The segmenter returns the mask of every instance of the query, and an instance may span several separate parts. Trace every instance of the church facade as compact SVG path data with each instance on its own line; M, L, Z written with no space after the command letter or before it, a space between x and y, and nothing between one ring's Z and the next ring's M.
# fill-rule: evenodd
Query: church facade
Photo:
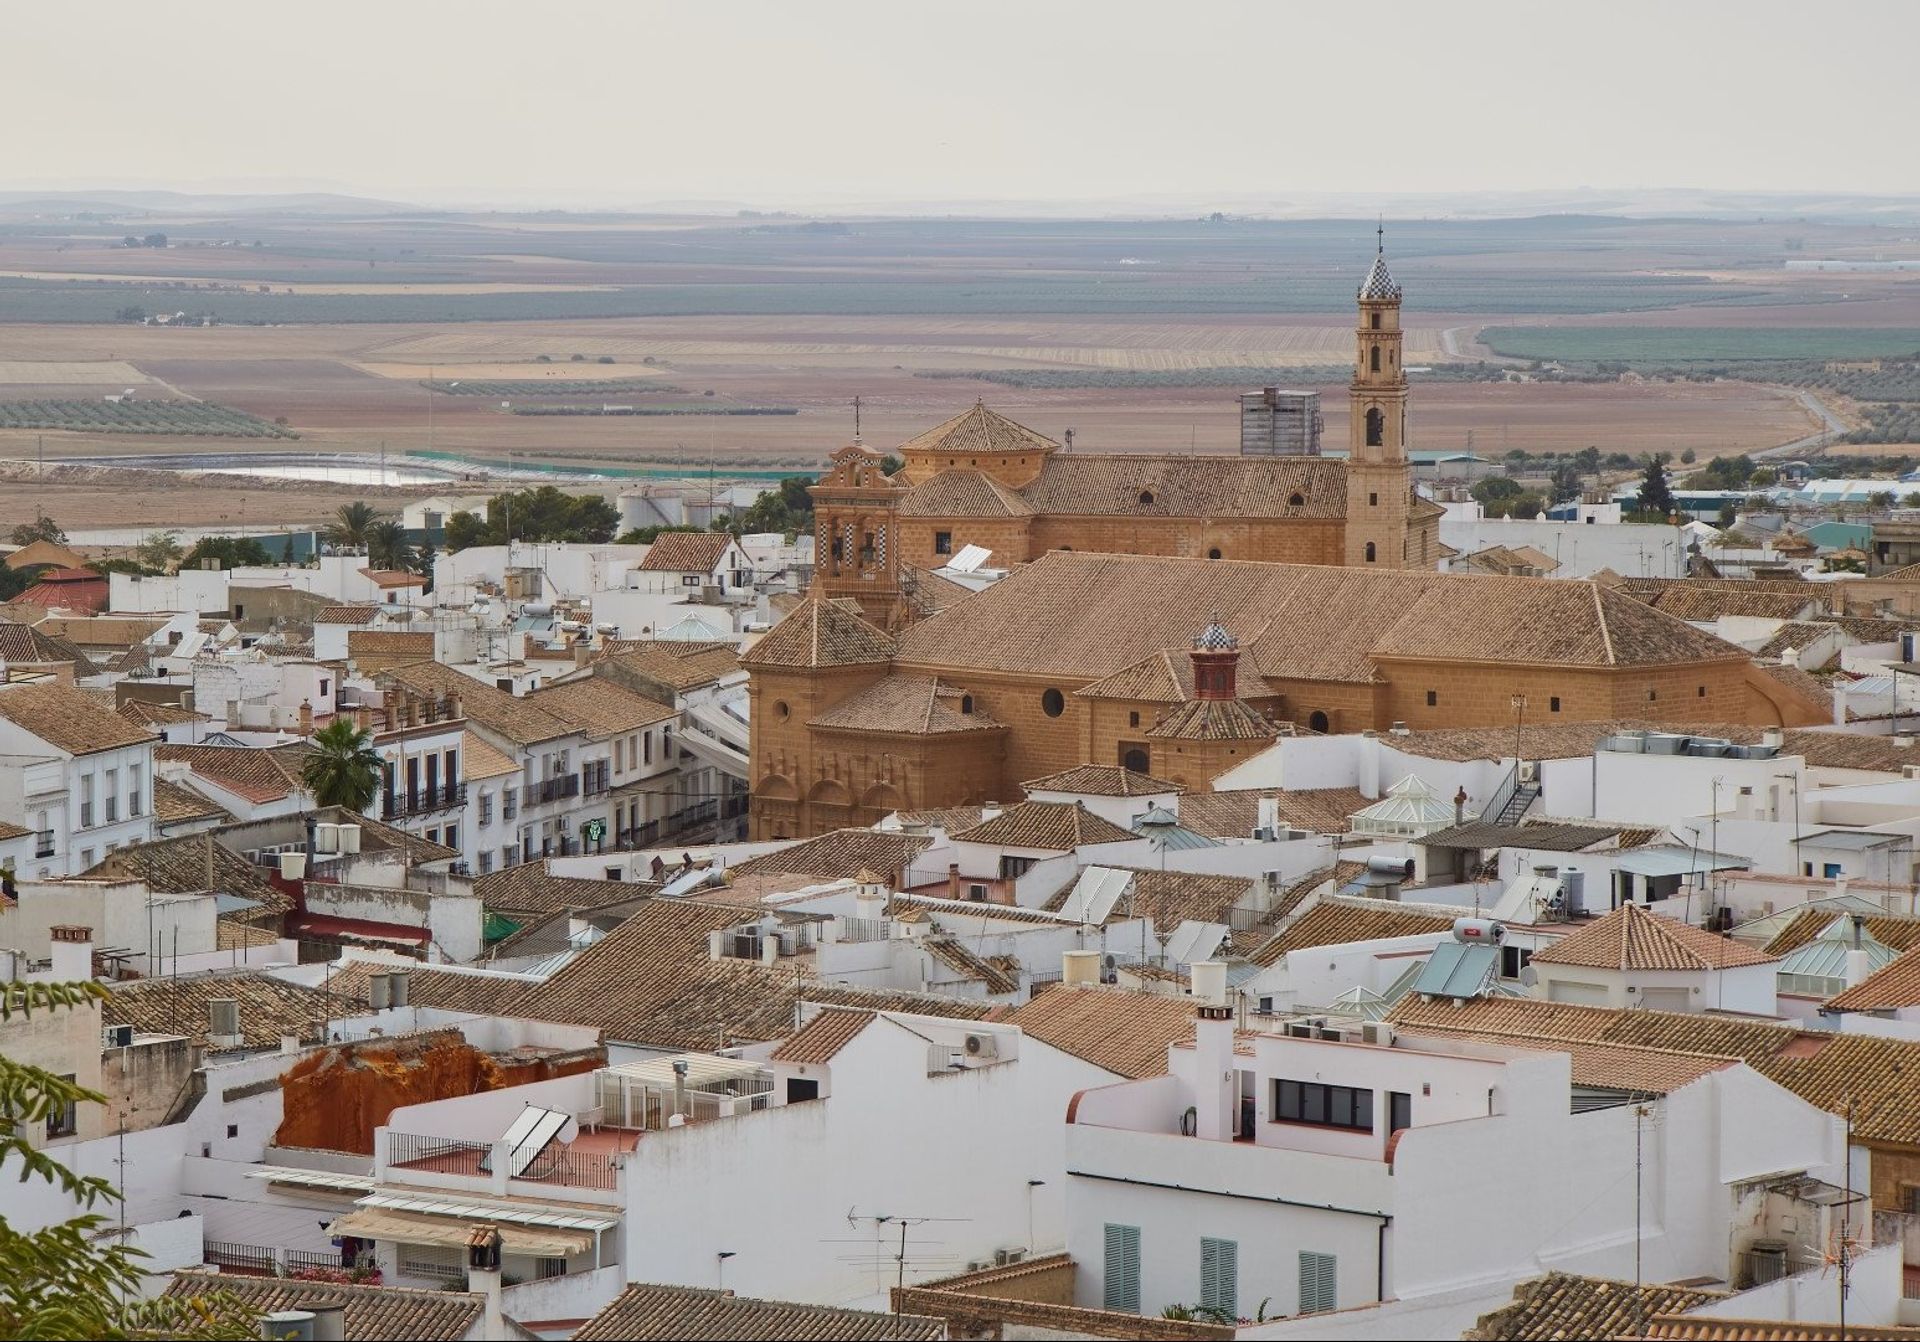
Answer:
M990 567L1014 568L1052 551L1146 554L1205 559L1432 570L1439 560L1438 507L1414 493L1407 453L1408 388L1402 359L1401 292L1380 253L1360 289L1347 460L1326 457L1077 453L979 404L898 447L904 467L888 477L879 454L856 443L833 456L830 471L812 490L816 514L816 591L830 599L853 599L866 619L895 630L926 609L915 595L923 574L941 568L969 544L991 551Z

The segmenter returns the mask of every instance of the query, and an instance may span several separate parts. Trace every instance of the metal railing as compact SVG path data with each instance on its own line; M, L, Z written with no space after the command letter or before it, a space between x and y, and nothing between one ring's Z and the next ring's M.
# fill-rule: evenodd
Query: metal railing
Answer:
M376 1261L376 1255L372 1249L363 1249L350 1256L340 1250L313 1252L288 1249L281 1252L282 1267L290 1275L304 1270L321 1269L353 1270L372 1267Z
M271 1275L277 1270L274 1250L268 1247L234 1242L207 1240L203 1244L202 1263L226 1269L259 1272Z
M388 1137L387 1162L390 1167L403 1166L414 1169L464 1174L479 1173L479 1163L491 1155L491 1144L393 1131Z
M612 1152L581 1152L559 1149L537 1159L517 1177L521 1180L600 1190L611 1190L618 1187L619 1165Z
M1519 771L1519 764L1517 760L1514 766L1506 775L1501 783L1482 810L1478 818L1483 822L1493 822L1499 817L1516 794L1520 786Z
M466 783L455 783L439 788L389 794L383 799L382 818L386 820L429 813L462 805L466 802L467 788Z
M436 1260L422 1260L403 1258L398 1266L403 1276L451 1282L464 1282L466 1278L466 1267L459 1263Z
M571 774L550 779L528 790L527 804L539 804L577 796L580 791L580 779L578 775Z

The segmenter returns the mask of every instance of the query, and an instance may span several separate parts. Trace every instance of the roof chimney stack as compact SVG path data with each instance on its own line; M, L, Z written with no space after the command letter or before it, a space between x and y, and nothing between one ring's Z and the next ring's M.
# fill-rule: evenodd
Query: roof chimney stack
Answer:
M78 982L93 979L92 930L89 926L56 925L50 928L50 968L55 980L61 982Z

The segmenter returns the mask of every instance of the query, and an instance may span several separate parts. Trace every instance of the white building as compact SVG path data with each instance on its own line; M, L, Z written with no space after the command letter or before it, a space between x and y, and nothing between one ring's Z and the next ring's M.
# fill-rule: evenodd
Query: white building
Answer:
M32 855L22 873L42 877L78 874L120 847L152 838L153 735L118 715L84 691L61 685L0 686L0 820L30 830L36 836Z

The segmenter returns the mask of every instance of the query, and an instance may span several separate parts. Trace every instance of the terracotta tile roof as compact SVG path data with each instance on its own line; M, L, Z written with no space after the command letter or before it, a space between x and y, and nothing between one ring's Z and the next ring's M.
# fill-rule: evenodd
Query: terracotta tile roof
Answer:
M840 1307L737 1297L730 1292L691 1287L633 1284L572 1335L574 1342L675 1342L689 1338L728 1339L737 1342L884 1342L889 1339L941 1339L948 1335L945 1319L862 1311Z
M625 899L656 893L660 886L651 882L615 882L599 879L566 877L549 874L544 861L537 860L502 869L474 878L472 890L486 908L520 914L548 914L571 908L582 909L598 907Z
M295 1035L308 1044L321 1041L327 1019L365 1014L363 1001L286 982L255 972L146 979L112 984L112 994L102 1005L104 1024L131 1024L142 1033L181 1034L207 1048L211 1021L208 1003L222 998L237 1001L244 1049L277 1048L283 1035Z
M1019 517L1030 516L1036 511L1019 493L989 476L971 469L949 469L940 472L907 492L899 501L900 516L961 519Z
M1746 1319L1696 1314L1662 1314L1650 1318L1644 1337L1655 1342L1877 1342L1881 1340L1920 1338L1920 1327L1901 1325L1859 1325L1850 1321L1844 1327L1836 1322L1793 1321L1772 1319Z
M1039 477L1020 491L1034 510L1043 514L1173 517L1336 519L1346 515L1347 485L1345 463L1336 459L1299 456L1254 457L1128 454L1107 456L1077 453L1049 458Z
M1145 733L1149 738L1165 740L1225 740L1272 741L1282 734L1281 728L1256 709L1239 699L1225 700L1195 699L1174 708Z
M1321 946L1451 931L1455 917L1404 909L1389 901L1329 899L1315 905L1249 957L1262 967L1276 964L1287 953Z
M780 622L740 657L741 665L751 667L815 667L885 663L895 654L895 641L868 621L831 603L811 599ZM952 610L965 610L970 603L961 603Z
M1120 1076L1135 1079L1161 1075L1167 1071L1167 1047L1193 1036L1194 1004L1190 998L1131 992L1105 987L1059 986L1036 996L1005 1019L1021 1028L1026 1034Z
M314 614L313 624L365 625L372 623L381 610L381 606L370 604L337 604L321 609Z
M0 688L0 716L55 748L72 755L83 755L153 742L153 734L104 707L85 691L67 685L47 684Z
M859 878L862 871L890 874L900 870L932 844L930 837L852 828L830 832L750 859L730 869L734 877L774 872L816 877L826 880Z
M26 624L0 620L0 663L41 664L73 663L76 677L98 675L101 669L81 648L68 640L50 635Z
M470 781L505 776L520 772L520 765L472 732L463 732L460 759L461 775Z
M950 935L937 933L920 940L919 944L926 953L960 975L984 983L989 994L1006 994L1019 991L1019 977L1017 972L1009 973L1003 968L976 954Z
M1517 1284L1512 1303L1482 1316L1462 1337L1469 1342L1558 1342L1563 1339L1632 1337L1646 1320L1655 1315L1682 1313L1726 1296L1721 1293L1664 1285L1635 1283L1551 1271L1544 1276Z
M1185 793L1182 785L1119 766L1085 764L1021 784L1026 791L1050 791L1092 796L1132 797Z
M1574 1085L1599 1089L1609 1089L1647 1095L1663 1095L1688 1085L1705 1075L1740 1062L1741 1058L1663 1049L1549 1041L1511 1039L1502 1042L1515 1046L1567 1052L1571 1059L1571 1078Z
M901 454L924 451L963 454L1051 453L1058 447L1057 443L977 402L975 406L903 442L896 451Z
M223 822L233 819L223 808L188 789L161 778L155 778L152 783L154 817L163 824L175 824L199 819L216 818Z
M208 715L177 705L158 704L139 700L129 700L118 705L115 710L121 717L138 726L152 726L173 725L209 721Z
M612 639L606 641L595 667L606 664L605 672L624 671L677 692L716 682L739 668L740 660L737 648L730 642L687 641L654 639Z
M52 570L41 575L38 581L21 591L16 599L22 603L91 614L107 606L110 599L110 584L106 577L89 568Z
M825 1064L875 1019L877 1013L868 1010L828 1009L821 1012L771 1053L771 1061L800 1064Z
M400 969L407 972L409 1001L417 1006L501 1016L511 1002L525 995L529 983L524 979L463 972L454 968L411 961L403 963L351 960L333 967L314 987L370 1005L372 974Z
M1834 698L1827 684L1798 666L1759 664L1760 671L1800 698L1815 712L1829 712Z
M966 599L974 594L974 589L945 577L933 570L905 568L901 579L903 594L917 612L923 615L948 607Z
M700 900L650 900L600 941L589 947L512 1005L511 1015L598 1027L608 1039L668 1048L711 1049L741 1042L780 1040L793 1034L798 1001L979 1019L990 1010L985 1004L934 995L872 991L814 982L796 985L793 968L733 958L710 959L707 934L757 920L763 912Z
M273 928L241 922L236 918L223 915L216 919L216 950L232 950L276 943L281 937Z
M1247 898L1254 880L1246 876L1220 875L1160 870L1156 868L1121 868L1134 872L1129 897L1119 901L1110 917L1118 918L1136 913L1152 917L1161 936L1171 933L1182 921L1191 920L1224 924L1229 921L1229 911Z
M213 1293L231 1294L261 1314L343 1304L342 1324L346 1342L460 1342L484 1320L485 1297L467 1292L337 1284L278 1277L255 1277L188 1270L175 1273L164 1294L182 1300Z
M184 765L191 771L248 800L258 802L281 800L304 790L300 770L313 747L303 742L290 747L263 748L242 746L163 744L155 747L154 756L157 763Z
M929 828L936 827L946 830L948 834L980 823L984 808L978 805L942 808L931 808L899 812L899 819L904 826Z
M1146 702L1179 703L1191 700L1194 694L1191 659L1185 648L1172 648L1155 652L1142 660L1075 691L1079 696Z
M437 700L454 694L461 697L465 718L518 745L531 745L584 731L584 726L571 718L564 718L539 706L531 697L518 697L431 660L386 669L375 678L381 685L396 684Z
M370 654L379 654L383 656L405 655L421 660L431 661L434 656L434 637L432 633L381 629L350 629L347 638L349 659Z
M809 720L808 726L823 729L923 736L1005 730L1005 725L971 702L971 697L960 688L930 676L890 675L851 695L823 713Z
M1647 840L1641 836L1659 832L1640 827L1617 825L1599 821L1565 820L1546 817L1531 817L1517 824L1501 825L1477 820L1426 835L1416 842L1428 846L1485 849L1511 847L1563 852L1578 852L1619 838L1621 847L1638 846Z
M0 839L10 839L22 837L34 832L27 828L0 820Z
M1669 970L1716 970L1776 962L1777 958L1728 938L1646 911L1635 904L1627 904L1533 954L1535 963L1580 966L1628 971Z
M678 710L615 684L609 678L598 677L554 683L525 695L523 701L587 732L591 737L603 740L678 719Z
M1782 957L1813 940L1837 919L1848 916L1830 908L1810 907L1797 914L1764 948L1768 954ZM1904 952L1920 946L1920 918L1890 915L1868 915L1864 926L1868 934L1895 950Z
M401 851L410 867L457 859L460 855L458 850L445 845L428 841L399 828L336 808L330 808L319 813L321 818L338 823L353 823L360 827L362 834L362 851Z
M294 908L290 898L269 882L268 868L257 866L218 843L213 830L195 834L123 846L80 875L84 877L147 881L155 891L166 893L198 893L208 891L233 894L261 903L268 914L283 914Z
M1652 590L1631 579L1621 590L1665 613L1686 621L1707 623L1728 615L1796 620L1823 610L1826 597L1811 584L1764 584L1731 580L1716 582L1682 579L1678 580L1652 580L1664 584Z
M1920 952L1909 950L1858 983L1830 999L1823 1009L1829 1011L1891 1011L1920 1005Z
M1355 787L1317 789L1243 789L1190 793L1181 797L1177 806L1181 825L1212 838L1248 838L1259 821L1259 800L1264 797L1275 798L1278 823L1319 833L1336 834L1347 832L1351 815L1373 803Z
M909 626L899 634L898 660L916 666L1056 674L1085 683L1109 677L1191 639L1196 611L1213 610L1227 627L1250 630L1240 675L1369 683L1376 679L1376 656L1606 666L1749 659L1745 651L1589 582L1121 555L1050 551L970 599ZM1382 612L1380 620L1353 618L1356 611ZM1489 645L1486 630L1499 629L1497 646Z
M653 572L712 573L732 540L731 535L725 532L669 532L659 534L638 566L640 570Z
M956 841L1067 852L1082 846L1135 840L1137 836L1087 809L1084 804L1025 801L1004 809L998 816L949 836Z
M424 575L418 574L405 570L364 567L359 570L360 574L368 578L375 586L385 590L392 590L425 586L427 581Z

